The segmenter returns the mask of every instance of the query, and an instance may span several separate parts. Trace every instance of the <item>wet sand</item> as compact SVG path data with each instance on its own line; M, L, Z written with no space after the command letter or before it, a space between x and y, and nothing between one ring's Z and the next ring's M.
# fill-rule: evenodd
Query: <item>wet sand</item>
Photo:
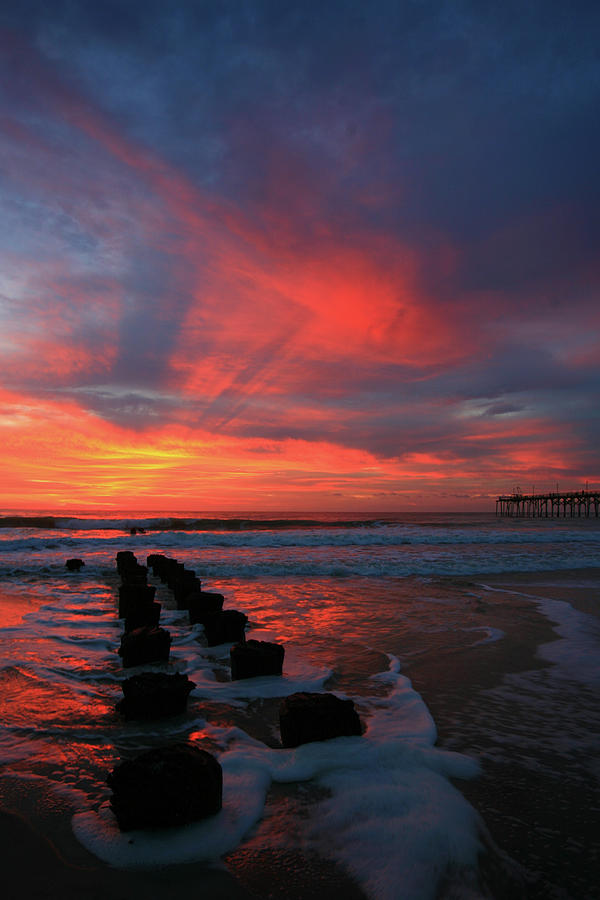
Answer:
M75 839L70 826L70 813L58 801L48 810L48 797L42 798L34 787L23 792L22 783L12 795L10 787L0 792L4 794L0 810L0 842L4 882L18 887L18 895L31 900L88 900L177 900L200 893L207 900L311 900L326 900L341 892L346 900L364 900L365 896L359 886L333 862L299 850L265 848L263 836L257 849L250 838L226 858L226 862L211 866L196 864L169 866L147 870L122 870L109 867L90 853ZM270 802L271 812L282 804L288 818L295 799L295 787L274 785ZM276 813L272 827L276 827Z
M179 867L137 872L112 869L92 857L86 863L74 863L65 859L53 841L20 813L1 809L0 814L0 839L3 849L2 857L3 881L15 889L15 895L32 900L80 900L84 897L88 900L134 900L138 897L150 900L177 900L201 890L202 896L214 900L249 900L253 896L226 872L199 866Z
M600 569L581 572L491 576L474 579L445 579L464 594L471 618L505 633L502 639L470 648L461 641L431 657L414 657L401 667L425 700L437 724L440 746L481 757L482 777L456 785L482 815L497 849L483 865L485 895L495 898L586 900L600 896L595 887L600 881L596 832L600 794L598 785L584 793L583 769L565 781L559 763L549 765L546 735L540 730L539 748L529 743L525 755L519 741L521 711L516 704L512 721L510 696L502 707L493 693L520 673L542 673L552 665L535 654L538 646L558 639L552 624L526 594L565 600L584 613L599 615ZM60 809L41 820L33 786L29 797L4 795L0 817L0 838L6 882L18 885L19 894L32 900L90 898L172 900L200 891L205 898L264 898L324 898L341 891L350 900L360 900L363 892L333 864L289 851L284 853L252 852L252 838L226 859L231 871L198 865L170 867L151 871L121 871L106 866L82 848L71 834L68 819ZM292 787L271 799L275 805L294 803ZM555 722L547 722L549 730L564 728L567 720L558 708ZM518 869L502 856L518 861ZM488 593L483 584L500 590ZM597 698L584 698L592 707Z
M436 722L439 746L478 757L483 768L480 778L456 784L483 817L498 852L483 865L489 896L499 899L520 897L524 900L597 900L600 896L600 858L597 835L600 824L600 784L597 777L597 735L600 731L600 698L593 687L552 677L552 664L537 654L538 647L560 639L551 621L538 610L534 597L565 601L585 615L600 616L600 569L566 572L525 573L482 576L472 580L454 580L472 596L473 607L484 621L505 632L503 639L468 650L453 649L447 654L440 654L434 664L411 660L403 669L426 702ZM518 869L511 873L511 860L517 861ZM497 865L506 854L506 867Z

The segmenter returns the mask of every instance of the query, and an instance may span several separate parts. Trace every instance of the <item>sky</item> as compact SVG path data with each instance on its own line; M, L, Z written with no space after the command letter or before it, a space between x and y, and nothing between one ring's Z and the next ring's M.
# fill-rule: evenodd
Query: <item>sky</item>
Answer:
M600 290L600 5L596 3L339 0L127 0L23 0L0 10L0 510L494 510L495 497L519 486L526 492L599 486Z

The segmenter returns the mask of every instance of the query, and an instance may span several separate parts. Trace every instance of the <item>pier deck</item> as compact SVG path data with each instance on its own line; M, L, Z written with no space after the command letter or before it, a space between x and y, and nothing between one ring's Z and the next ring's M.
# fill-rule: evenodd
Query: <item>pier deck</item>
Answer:
M501 516L528 517L600 517L600 491L580 491L554 492L543 494L524 494L519 492L498 497L496 501L496 515Z

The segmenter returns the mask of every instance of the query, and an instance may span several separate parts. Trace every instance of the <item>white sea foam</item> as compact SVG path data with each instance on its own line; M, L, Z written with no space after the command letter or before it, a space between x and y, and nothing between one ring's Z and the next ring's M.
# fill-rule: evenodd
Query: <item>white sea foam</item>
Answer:
M266 768L248 763L242 767L222 761L224 771L223 808L215 817L177 829L162 829L121 833L106 802L97 813L89 811L78 813L73 818L73 831L85 847L101 859L116 867L149 867L197 861L214 862L234 848L263 814L266 795L271 779Z
M229 680L231 643L206 648L198 642L204 632L202 626L184 626L177 630L171 624L172 644L171 665L187 675L197 685L191 695L210 701L229 703L257 698L277 698L299 691L320 691L332 674L332 668L312 665L296 647L285 646L283 676L265 676L235 681ZM253 628L250 636L256 640L278 640L271 632ZM217 680L215 669L219 669L227 680ZM172 610L172 623L182 614Z
M332 673L331 669L319 668L295 661L292 654L288 654L283 675L258 677L236 681L216 681L210 674L211 670L206 667L188 670L187 674L197 685L192 694L206 700L230 703L235 700L240 701L259 698L276 698L300 691L320 691Z
M224 773L224 809L212 819L180 829L146 832L120 833L108 808L76 814L72 825L82 844L113 866L149 866L197 860L212 861L236 847L264 812L265 800L270 783L313 781L328 788L332 796L320 803L307 827L306 839L317 852L329 854L346 868L362 883L368 894L381 900L398 897L398 885L402 885L403 900L424 900L435 896L436 884L448 865L475 866L478 850L478 816L447 778L471 777L479 772L475 760L434 748L435 728L425 705L393 662L392 669L382 677L392 688L388 697L361 698L361 708L369 713L367 732L361 737L347 737L285 749L270 749L238 729L207 726L203 730L223 747L219 757Z
M476 627L466 628L462 628L459 630L466 632L474 632L479 633L484 632L485 636L476 641L471 645L472 647L495 642L502 639L506 634L503 630L490 626L481 627L477 626Z
M600 685L600 662L597 651L600 634L600 623L597 617L577 610L564 601L545 599L540 604L543 611L551 619L559 622L557 629L563 640L542 645L538 651L542 657L555 663L570 677L595 686Z
M537 650L539 656L555 664L564 676L595 686L600 685L600 663L597 653L598 642L600 638L600 622L596 616L580 611L567 602L550 598L543 595L543 585L535 593L503 588L494 588L487 585L482 585L487 591L507 593L525 597L535 602L540 610L555 624L555 632L560 636L560 640L540 645Z

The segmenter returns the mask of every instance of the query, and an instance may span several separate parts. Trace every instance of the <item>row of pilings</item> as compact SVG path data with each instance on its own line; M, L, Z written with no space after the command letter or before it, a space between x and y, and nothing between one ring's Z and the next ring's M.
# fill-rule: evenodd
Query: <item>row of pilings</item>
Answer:
M600 516L600 491L581 491L553 492L542 494L525 494L518 492L508 495L500 495L496 501L496 515L506 517L549 518L587 518Z
M207 646L217 646L230 643L231 680L282 674L284 647L278 644L245 639L247 616L238 610L223 610L224 596L218 593L203 591L200 579L180 562L162 554L152 554L147 559L147 566L141 565L131 551L119 551L116 561L120 577L118 615L125 622L119 652L123 668L169 663L171 634L159 625L161 606L155 599L156 588L147 581L148 569L172 590L177 609L188 610L191 625L202 624ZM117 765L106 778L112 793L110 805L121 831L182 825L216 814L222 806L223 773L217 758L189 741L177 741L142 753ZM300 692L284 696L279 711L281 747L291 747L344 735L361 735L362 727L352 700L339 698L333 694ZM185 712L189 695L196 685L183 674L168 674L154 669L136 673L122 682L123 698L117 705L118 711L128 719L153 719Z

